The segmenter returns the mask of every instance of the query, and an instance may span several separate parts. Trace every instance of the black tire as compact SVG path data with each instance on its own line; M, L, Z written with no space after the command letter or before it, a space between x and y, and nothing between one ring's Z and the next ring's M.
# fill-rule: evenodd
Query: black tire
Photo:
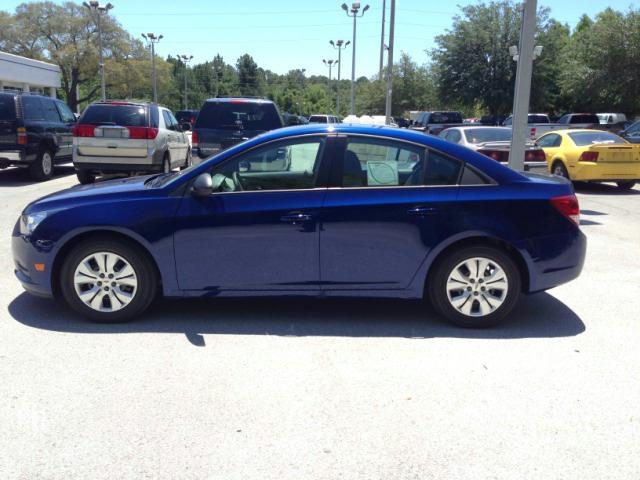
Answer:
M123 322L134 318L146 310L156 296L158 289L158 281L155 269L148 256L139 247L120 240L110 239L101 240L91 239L77 245L64 260L60 274L60 289L67 304L74 310L83 316L91 320L102 323L112 323ZM118 310L112 311L98 311L85 304L78 295L74 283L74 276L76 268L86 257L99 252L106 252L115 254L127 261L134 270L137 282L137 288L133 297L127 305ZM109 295L98 288L98 295Z
M190 167L191 165L191 153L190 149L187 149L187 151L186 158L184 163L181 167L181 169L185 169Z
M521 289L521 280L520 273L515 263L509 255L496 248L484 246L472 246L461 248L448 253L436 262L433 272L429 276L426 287L429 299L435 310L452 323L458 326L466 328L487 328L499 324L511 311L517 302ZM447 290L447 282L450 275L459 264L474 257L484 258L502 268L508 283L508 287L502 303L490 313L480 316L473 316L462 313L451 304ZM473 303L482 301L483 294L479 291L474 291L472 296L470 291L469 298L473 305L481 305Z
M171 171L171 162L170 155L168 152L164 154L163 161L163 166L162 164L163 169L163 173L170 173Z
M49 179L52 177L54 169L54 159L55 159L53 151L48 148L42 148L34 161L30 166L29 173L32 179L36 181L44 181Z
M90 172L85 170L77 170L76 173L79 183L84 185L86 184L90 184L95 182L96 176Z
M552 164L552 166L551 173L565 178L570 180L569 174L563 162L558 160Z
M634 181L621 181L616 183L619 189L624 190L630 190L635 186L636 182Z

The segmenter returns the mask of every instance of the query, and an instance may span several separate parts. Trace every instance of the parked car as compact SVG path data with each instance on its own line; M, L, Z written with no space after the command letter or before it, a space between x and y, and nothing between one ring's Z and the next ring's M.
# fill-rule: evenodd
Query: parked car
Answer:
M409 128L411 124L410 120L406 118L402 117L393 117L393 122L400 128Z
M625 123L627 120L625 113L598 113L597 116L601 125L612 125L621 123Z
M549 133L541 137L537 142L539 146L543 148L550 171L555 174L574 181L615 182L619 188L627 190L633 188L636 182L640 180L640 145L632 145L622 138L612 133L596 130L578 129L569 129Z
M480 127L472 126L466 126L464 127L453 127L445 130L440 133L439 137L451 142L470 148L491 158L503 164L508 164L511 141L512 129L504 127L492 127L484 126ZM535 171L547 173L548 169L544 151L532 141L526 145L524 164L524 171Z
M70 162L72 153L72 128L76 121L74 114L64 102L49 97L27 93L13 92L0 92L0 169L15 166L28 169L31 178L38 181L47 180L53 175L55 164Z
M640 143L640 121L636 121L630 125L620 133L620 136L626 140L631 143Z
M573 113L571 114L566 114L560 117L557 122L553 123L547 114L528 114L528 125L530 132L530 139L536 139L550 131L559 130L569 128L596 128L599 124L598 117L594 114L583 114ZM503 126L512 127L512 116L508 116L503 123Z
M579 207L571 184L562 178L529 173L519 174L480 154L437 138L404 129L337 124L299 126L276 130L244 142L182 172L131 178L64 190L29 204L14 228L12 242L15 273L26 290L37 295L62 297L78 313L101 322L121 321L142 314L159 291L168 297L272 295L279 298L294 295L422 298L425 294L438 312L456 324L468 327L488 327L506 318L522 293L539 292L577 278L585 257L586 240L579 227Z
M284 125L287 126L307 124L308 120L304 117L294 114L287 112L283 112L282 117Z
M283 127L283 121L274 102L265 99L233 97L227 98L213 98L205 101L200 111L193 130L192 143L194 154L200 160L215 154L243 141L265 132Z
M439 134L443 130L455 126L459 126L463 125L463 119L460 112L436 111L432 112L424 112L419 115L410 129L433 135Z
M124 174L128 175L155 172L167 172L176 167L187 167L190 163L189 143L184 131L191 126L187 123L180 126L170 110L157 104L142 102L114 101L97 101L85 109L73 130L73 162L79 182L83 184L93 183L97 175L112 174Z
M507 117L505 117L501 115L485 115L481 117L480 122L482 125L489 126L498 126L502 125L506 118Z
M199 111L200 110L191 109L193 110L180 110L176 112L175 117L180 125L187 123L191 124L192 129L195 124Z
M314 123L331 124L340 123L339 119L336 116L332 115L316 114L310 116L309 119L308 123Z

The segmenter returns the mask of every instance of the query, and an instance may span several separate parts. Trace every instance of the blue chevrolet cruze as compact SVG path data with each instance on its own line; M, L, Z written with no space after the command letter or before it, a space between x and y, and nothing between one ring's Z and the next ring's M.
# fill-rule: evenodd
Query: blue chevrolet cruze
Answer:
M571 184L557 177L517 173L480 154L430 136L408 130L352 125L314 125L279 129L251 139L181 172L106 181L95 185L77 186L45 197L27 206L15 227L12 240L16 276L27 291L35 295L63 298L73 309L94 320L105 322L125 321L141 314L159 294L169 297L202 296L336 296L428 298L439 313L458 325L479 328L496 324L509 314L521 294L546 290L578 277L585 258L586 240L579 228L579 208Z

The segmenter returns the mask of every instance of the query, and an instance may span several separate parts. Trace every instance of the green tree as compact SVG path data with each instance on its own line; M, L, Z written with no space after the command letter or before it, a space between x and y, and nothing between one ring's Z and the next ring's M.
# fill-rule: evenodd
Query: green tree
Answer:
M241 95L254 96L259 96L262 92L257 64L250 55L244 53L237 61L236 65L238 76L238 87Z

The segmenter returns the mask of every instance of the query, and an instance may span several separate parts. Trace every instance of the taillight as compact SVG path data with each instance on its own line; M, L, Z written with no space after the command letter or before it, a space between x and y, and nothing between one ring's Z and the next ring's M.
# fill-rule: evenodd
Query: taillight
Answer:
M26 128L24 127L17 127L16 131L17 133L17 143L20 145L26 145L27 143L27 137Z
M528 162L532 162L545 161L546 159L544 152L541 150L530 150L526 152L525 157L525 161Z
M155 139L158 133L158 128L140 127L126 127L129 131L129 139Z
M77 124L73 126L72 132L74 137L94 137L94 131L96 127L93 125L89 125Z
M551 204L561 213L579 227L580 224L580 213L579 204L576 195L567 195L563 196L554 197L550 199Z
M579 160L581 162L597 162L598 158L599 152L595 151L585 151L580 155Z
M198 136L197 131L193 130L192 133L192 145L193 147L197 147L198 145Z
M496 161L500 161L500 152L496 151L484 151L480 153L482 153L487 156L491 158Z

